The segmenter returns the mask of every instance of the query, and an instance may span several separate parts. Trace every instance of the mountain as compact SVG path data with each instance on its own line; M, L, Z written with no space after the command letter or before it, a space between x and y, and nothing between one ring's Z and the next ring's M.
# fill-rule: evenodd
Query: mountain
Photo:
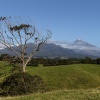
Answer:
M44 57L42 56L49 57L61 57L70 58L77 57L81 57L85 56L85 55L77 53L76 54L73 50L61 47L60 45L50 44L46 44L44 47L36 56L40 56Z
M89 55L93 56L100 57L100 48L98 47L96 47L96 46L84 41L85 40L78 39L74 41L75 42L69 43L68 42L62 43L59 44L59 43L56 45L60 45L64 48L70 49L74 51L75 53L84 54L88 56L91 56Z
M81 57L85 57L86 55L78 53L75 53L73 50L61 47L60 45L53 44L49 43L51 44L45 44L45 45L38 53L33 56L36 57L46 57L53 58L58 57L63 58L61 57L66 58L74 58ZM1 54L6 53L12 56L17 56L15 53L10 50L6 48L2 49L0 51ZM31 43L27 45L30 45L29 48L28 48L26 53L27 53L28 56L32 51L34 44ZM20 48L17 46L12 48L14 48L14 49L18 50Z
M70 58L87 57L85 56L97 58L100 57L100 48L96 47L96 46L86 42L84 40L78 39L76 40L75 41L71 43L65 42L56 42L55 44L53 43L49 43L45 44L45 45L39 52L34 55L36 57L49 57L53 58L58 57L63 58L61 57L66 58ZM1 53L6 53L13 56L14 54L16 57L16 54L10 50L6 48L2 49L0 49L0 53L3 54ZM34 46L34 44L30 43L26 45L29 45L29 48L27 50L26 54L29 55L31 53ZM12 47L15 49L19 50L19 46L15 46L17 47Z
M75 46L77 46L84 47L82 46L87 47L96 47L93 45L88 43L83 40L79 39L78 39L73 42L75 43L71 43Z

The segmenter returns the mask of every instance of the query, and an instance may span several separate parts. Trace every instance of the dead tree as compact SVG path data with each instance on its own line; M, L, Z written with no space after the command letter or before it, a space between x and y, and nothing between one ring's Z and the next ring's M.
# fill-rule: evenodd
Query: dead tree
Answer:
M15 53L16 53L19 58L21 59L22 63L22 72L25 72L26 66L31 59L34 55L35 54L42 48L49 38L51 38L51 34L50 30L44 30L46 31L46 35L45 33L44 35L39 32L35 27L34 25L31 25L31 22L29 22L20 17L15 18L9 17L0 17L0 41L3 45L11 50ZM27 59L25 59L26 55L27 52L26 52L29 47L30 47L29 43L32 43L33 45L32 51L28 56L27 54ZM16 45L19 49L15 49Z

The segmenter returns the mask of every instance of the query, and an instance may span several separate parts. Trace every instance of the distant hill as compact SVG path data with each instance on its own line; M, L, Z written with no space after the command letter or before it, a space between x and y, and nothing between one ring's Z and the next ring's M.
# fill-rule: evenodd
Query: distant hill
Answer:
M77 40L72 43L65 42L63 43L59 43L59 42L55 44L53 43L49 43L45 44L43 48L37 53L33 56L35 57L48 57L53 58L57 57L64 58L72 58L87 57L87 56L90 57L99 58L100 56L100 48L99 48L94 45L88 43L80 39ZM3 54L1 53L6 53L13 56L15 55L16 57L16 54L10 50L6 48L3 48L2 44L1 46L0 53ZM26 54L29 55L31 53L34 46L34 44L30 43L26 45L29 45L29 48L27 50ZM14 49L19 50L19 46L15 46L17 47L13 47Z
M79 52L75 52L74 50L61 47L60 45L52 44L45 44L45 45L38 53L33 56L36 57L48 57L53 58L58 57L63 58L61 57L66 58L75 58L88 56L91 57L95 57L95 56L84 54L83 54ZM16 57L16 54L10 50L6 48L3 49L1 49L0 52L1 54L6 53L12 56L14 56L15 55ZM28 48L26 53L27 53L28 56L32 51L32 47L33 49L34 44L31 43L27 45L30 45L29 48ZM17 45L16 47L12 47L15 49L19 50L19 48Z
M46 44L42 50L39 51L41 52L37 52L39 53L35 56L40 56L44 57L42 56L49 57L61 57L70 58L77 57L81 57L86 56L82 54L82 55L78 53L75 53L73 50L61 47L60 45L50 44Z
M100 48L95 46L96 45L93 45L83 40L79 39L75 40L75 41L71 43L67 42L61 42L57 41L59 42L55 41L57 42L51 42L57 45L60 45L61 47L69 49L75 52L76 53L85 55L91 57L91 56L94 57L98 57L96 58L100 57Z

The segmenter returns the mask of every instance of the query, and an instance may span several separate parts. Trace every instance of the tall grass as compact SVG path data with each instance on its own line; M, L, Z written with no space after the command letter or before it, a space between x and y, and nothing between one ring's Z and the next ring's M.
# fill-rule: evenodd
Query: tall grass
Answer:
M91 90L61 90L50 92L45 93L41 94L40 93L36 94L27 95L25 96L11 97L1 98L1 100L100 100L100 90L97 90L93 89Z

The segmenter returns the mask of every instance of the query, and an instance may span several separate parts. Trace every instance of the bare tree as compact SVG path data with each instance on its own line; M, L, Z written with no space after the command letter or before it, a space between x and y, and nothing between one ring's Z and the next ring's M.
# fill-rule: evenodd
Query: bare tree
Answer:
M49 38L51 38L51 31L49 30L44 30L46 31L46 35L45 33L44 35L39 32L38 31L35 27L34 25L31 25L31 21L29 19L29 21L22 19L24 18L18 17L13 18L11 17L0 17L0 41L3 45L11 50L16 53L19 58L21 59L22 63L22 72L25 72L26 66L31 59L34 55L35 54L42 48ZM29 43L33 43L34 44L33 47L32 51L28 56L27 54L27 59L25 59L26 55L26 52L30 45L29 44ZM19 47L19 50L14 48L17 46Z

